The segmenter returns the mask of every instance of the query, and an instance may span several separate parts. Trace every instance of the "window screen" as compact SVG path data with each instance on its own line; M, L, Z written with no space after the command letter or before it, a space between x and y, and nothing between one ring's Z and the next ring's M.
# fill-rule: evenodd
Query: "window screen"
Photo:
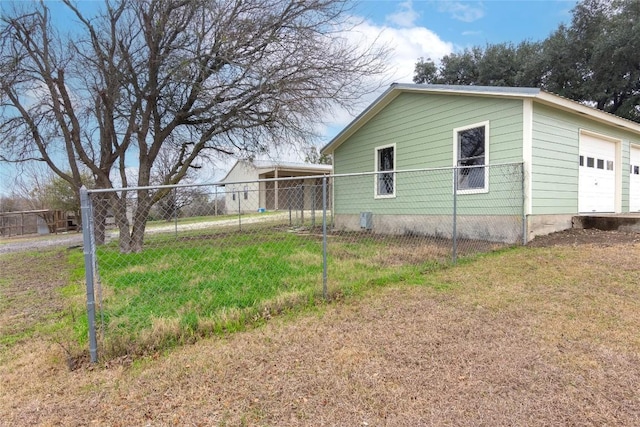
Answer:
M377 171L382 173L378 173L377 178L377 195L394 195L394 173L385 171L394 171L394 147L385 147L377 151Z
M481 189L485 187L485 168L479 166L485 166L485 126L468 129L458 132L458 166L463 167L459 170L458 187L459 190L472 189Z

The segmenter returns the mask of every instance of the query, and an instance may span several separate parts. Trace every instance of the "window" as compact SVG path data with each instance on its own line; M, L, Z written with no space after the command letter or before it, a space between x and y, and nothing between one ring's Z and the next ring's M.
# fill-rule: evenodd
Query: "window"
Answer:
M581 155L579 157L579 166L584 166L584 157L585 156Z
M487 163L488 122L480 124L474 125L468 127L455 129L454 132L456 160L455 166L458 166L457 187L458 191L462 193L471 193L484 192L488 191L488 169L484 167Z
M600 169L604 169L604 159L597 159L597 168Z
M395 144L387 146L379 147L375 149L376 158L375 163L376 170L375 183L375 198L394 197L395 195Z
M587 167L593 168L595 163L594 162L595 159L591 157L587 157Z
M613 171L614 169L614 162L610 160L607 160L607 170L609 171Z
M248 190L248 186L244 186L244 200L247 200L248 199L248 195L249 191Z

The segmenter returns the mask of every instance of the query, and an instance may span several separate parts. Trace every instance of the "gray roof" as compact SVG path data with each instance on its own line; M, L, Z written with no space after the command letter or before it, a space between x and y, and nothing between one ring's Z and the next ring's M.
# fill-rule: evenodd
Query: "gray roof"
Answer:
M527 87L509 87L495 86L455 85L425 84L415 84L393 83L387 91L394 89L397 89L407 91L420 91L425 89L431 91L470 92L481 94L496 94L496 93L517 95L526 96L536 95L540 93L542 89Z
M291 162L286 162L274 160L254 160L253 163L254 166L259 169L273 169L277 168L282 169L310 170L323 171L332 171L332 165L318 164L307 163Z
M305 163L291 162L287 162L276 160L255 160L251 161L246 159L238 159L227 173L220 181L221 183L226 181L233 169L240 163L245 163L253 167L259 172L263 172L278 169L281 171L298 171L309 172L313 175L323 175L332 172L333 168L332 165Z

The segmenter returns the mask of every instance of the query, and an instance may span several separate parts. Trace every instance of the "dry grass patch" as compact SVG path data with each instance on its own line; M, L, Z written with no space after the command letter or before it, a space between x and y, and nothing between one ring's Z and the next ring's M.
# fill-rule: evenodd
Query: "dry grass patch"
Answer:
M537 330L549 342L556 343L562 340L587 340L593 342L604 342L627 350L640 351L640 338L636 332L640 324L640 313L638 302L640 298L640 269L634 267L640 256L640 244L616 246L605 248L595 245L572 247L539 248L519 251L509 254L509 262L504 262L501 256L485 256L481 261L461 266L450 271L436 274L432 280L456 284L454 292L465 303L497 311L510 310L536 320Z
M78 298L77 288L69 284L70 269L67 261L68 251L64 250L41 251L24 254L10 254L0 255L0 357L10 356L7 350L11 348L13 343L27 339L37 334L39 328L46 324L51 328L61 328L62 324L54 324L59 320L70 328L72 324L71 320L63 322L65 316L83 315L76 305L84 302ZM64 299L62 293L67 293Z
M391 267L395 266L400 267L408 264L415 265L433 261L450 261L451 257L451 248L443 245L430 244L412 245L402 245L398 244L381 249L371 260L372 265L378 266Z

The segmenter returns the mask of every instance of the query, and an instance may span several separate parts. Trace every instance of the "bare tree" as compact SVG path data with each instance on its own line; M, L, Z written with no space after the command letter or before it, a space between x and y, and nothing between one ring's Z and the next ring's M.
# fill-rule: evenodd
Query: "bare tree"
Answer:
M175 159L162 183L177 184L204 153L216 152L245 157L263 151L271 145L312 137L313 124L336 106L351 108L363 94L376 89L371 79L385 71L386 48L357 45L348 41L350 19L347 0L121 0L107 1L97 13L87 14L71 0L62 1L79 27L68 33L55 26L46 3L29 3L0 19L0 161L41 161L78 190L82 184L82 165L93 173L97 188L113 188L115 172L124 187L145 187L151 183L154 166L163 147L177 134L191 135L179 145ZM132 225L125 214L126 191L107 197L120 231L120 248L122 252L141 251L146 220L150 209L167 191L136 190ZM126 172L132 163L137 169L136 182L130 182ZM97 240L103 237L98 223Z

